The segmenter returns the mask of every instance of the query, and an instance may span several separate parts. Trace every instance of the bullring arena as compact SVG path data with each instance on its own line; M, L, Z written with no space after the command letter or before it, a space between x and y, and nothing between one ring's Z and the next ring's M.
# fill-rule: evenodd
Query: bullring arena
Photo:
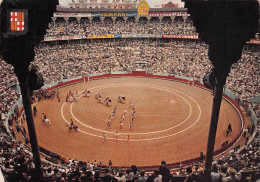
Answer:
M213 96L211 91L205 89L203 85L196 82L191 82L171 76L166 77L138 72L118 75L103 75L71 81L63 84L62 82L52 88L59 90L60 102L56 98L43 100L32 104L37 107L38 112L35 118L35 123L39 145L43 148L66 158L71 158L83 161L105 161L112 160L114 166L129 166L133 164L140 166L156 166L163 160L170 164L179 166L180 162L185 163L198 161L200 152L206 153L206 146L208 134L212 101ZM236 143L240 136L243 122L240 109L231 99L226 96L222 103L215 146L215 155L219 154ZM104 98L109 97L111 100L111 107L104 104L104 101L99 103L95 96L98 92L103 92ZM66 96L69 92L77 94L77 98L75 102L65 101ZM132 112L130 106L130 102L135 108L135 117L132 130L129 129ZM114 107L118 107L110 127L106 126ZM70 124L71 118L78 127L78 131L73 130L71 132L66 125ZM47 125L42 122L41 113L45 113L52 124ZM127 111L122 129L120 129L121 116L125 108ZM226 137L227 124L231 124L233 130L230 137ZM118 95L125 95L125 103L118 102ZM82 94L84 90L90 90L90 96L86 97ZM224 141L228 141L229 146L221 147ZM103 132L106 136L104 140Z
M0 181L57 182L118 182L188 182L231 181L251 182L260 180L260 108L259 81L260 39L258 27L259 14L256 7L260 5L256 0L248 2L189 2L185 4L183 0L165 1L135 0L59 0L59 5L52 1L40 1L36 3L3 0L1 4L1 25L0 75ZM205 87L214 88L214 108L213 105L213 91ZM192 10L195 6L200 7L201 11ZM219 119L218 111L220 100L221 104ZM51 9L44 8L49 4Z

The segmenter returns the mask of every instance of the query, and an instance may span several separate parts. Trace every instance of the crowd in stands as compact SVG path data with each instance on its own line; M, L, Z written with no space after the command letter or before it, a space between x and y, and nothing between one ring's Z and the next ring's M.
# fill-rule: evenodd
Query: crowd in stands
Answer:
M157 34L178 35L197 35L195 27L192 25L192 21L188 19L185 21L181 18L177 18L173 21L166 18L161 21L157 17L157 19L154 18L149 21L146 19L140 19L139 21L130 18L125 21L124 19L118 19L114 22L111 18L107 18L102 21L99 19L94 19L92 22L87 19L82 19L79 24L76 19L67 21L63 20L58 19L58 20L49 24L49 28L47 31L46 37L72 36L80 35L81 36L95 35L118 34Z
M34 65L39 68L42 73L47 84L56 81L68 78L99 73L120 72L129 71L139 69L146 69L153 73L163 73L167 74L180 75L193 78L202 79L205 73L211 69L211 64L207 57L207 45L201 42L187 41L171 41L167 42L155 40L126 40L120 39L122 40L110 41L105 40L87 41L79 44L77 43L72 43L64 45L55 45L51 46L46 44L41 46L35 50L36 54Z
M14 104L16 104L16 103L20 97L20 93L16 91L16 88L17 78L14 73L13 68L0 58L0 69L1 67L0 76L0 121L4 121L7 119L8 115L8 113Z
M260 103L254 102L252 102L249 100L255 96L259 96L260 84L259 79L260 81L260 75L259 66L260 54L259 48L258 50L246 51L244 51L241 58L239 62L233 65L230 73L228 78L227 79L227 89L236 95L236 96L245 101L248 101L251 108L254 111L259 123L260 113Z
M252 52L248 51L244 51L241 58L239 62L233 65L233 68L230 73L228 79L228 89L230 90L242 99L248 99L252 97L253 96L259 95L259 87L260 74L259 67L256 65L259 65L260 51L258 50L259 51Z
M203 182L204 169L202 163L198 163L185 167L180 166L180 169L170 170L167 166L165 161L162 161L161 166L156 169L152 172L148 172L139 169L134 165L129 168L113 168L110 160L108 165L104 165L102 161L84 162L70 159L66 162L58 165L44 161L42 165L44 180L42 181L51 182L99 182L146 182L164 182L170 180L174 182L182 181L189 182ZM259 130L253 142L241 151L236 150L230 151L229 155L225 156L223 155L221 159L213 161L211 177L213 182L235 182L239 181L246 182L255 182L260 180L260 172L259 157L260 159ZM14 141L11 137L2 135L0 138L0 164L2 173L9 182L31 182L40 181L37 178L32 156L27 146L20 142Z
M56 45L43 44L35 50L36 56L34 64L38 67L43 74L46 84L68 78L99 73L103 73L123 71L129 71L139 69L145 69L153 73L161 73L185 76L191 78L198 80L202 80L204 75L211 70L212 66L207 54L208 50L208 46L203 42L191 40L179 41L147 39L116 39L112 41L108 40L86 40L81 43L75 42L70 42L70 44ZM244 51L242 57L238 63L234 64L227 80L226 88L242 100L247 100L259 94L259 84L260 76L258 67L259 63L260 51Z
M197 80L201 80L206 72L210 71L212 67L207 55L207 45L200 41L188 40L183 41L169 40L141 39L122 39L120 40L89 40L58 44L52 43L43 43L34 50L36 54L34 64L42 74L47 84L69 78L99 73L118 72L122 72L140 69L145 69L153 73L160 73L185 76ZM70 160L61 165L55 166L46 163L43 167L45 181L130 181L156 181L160 182L164 176L159 168L152 173L141 171L134 172L136 168L128 169L100 168L96 163L82 162L75 160ZM228 178L238 178L240 181L251 182L259 180L259 173L250 173L250 170L259 171L260 146L259 123L258 121L256 136L253 141L242 150L232 150L229 154L214 162L212 174L213 178L222 178L222 181L228 181ZM0 164L2 171L9 181L34 181L35 172L32 157L30 153L24 144L14 141L9 137L5 135L6 131L5 124L1 122L0 153ZM228 78L226 88L239 97L244 100L248 100L254 96L259 95L259 64L260 50L245 50L240 61L234 65ZM20 97L20 95L13 83L17 83L17 79L14 74L12 67L0 59L1 68L0 79L0 103L1 121L3 121L7 118L7 113ZM178 176L189 181L201 181L201 176L205 170L200 163L191 166L171 171L170 177L176 181ZM259 104L254 104L255 111L259 111ZM17 121L17 114L12 117Z

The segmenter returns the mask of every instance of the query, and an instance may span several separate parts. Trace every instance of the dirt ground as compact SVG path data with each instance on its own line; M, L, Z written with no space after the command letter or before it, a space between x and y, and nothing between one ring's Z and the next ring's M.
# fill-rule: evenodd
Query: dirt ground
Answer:
M35 122L39 146L68 158L93 162L94 160L101 161L107 164L109 159L113 161L113 165L122 166L128 166L134 164L139 166L158 165L163 159L168 163L173 163L197 157L199 157L200 151L206 153L206 149L212 104L212 93L197 87L192 86L182 83L168 80L139 77L120 77L116 78L112 78L93 80L64 87L59 89L61 102L58 102L56 98L34 103L38 111ZM239 135L241 128L241 121L238 114L231 104L223 99L219 120L215 146L215 150L221 148L221 144L227 140L230 142ZM99 103L95 98L95 94L102 91L104 98L108 97L112 100L111 107L107 106L103 103ZM78 92L78 97L76 102L65 102L65 98L69 91L74 93ZM72 119L79 128L78 132L73 130L70 133L66 123ZM132 131L128 128L131 121L132 110L130 107L130 101L135 108L135 117ZM117 107L116 114L109 129L107 123L115 105ZM45 113L51 122L51 125L44 124L41 120L41 113ZM124 108L127 111L122 130L119 125ZM226 130L229 123L232 125L233 131L230 137L226 137ZM125 96L126 100L125 104L117 102L119 94ZM83 97L82 93L85 89L90 90L90 98ZM104 143L103 133L106 133L106 140ZM119 135L116 139L116 131Z

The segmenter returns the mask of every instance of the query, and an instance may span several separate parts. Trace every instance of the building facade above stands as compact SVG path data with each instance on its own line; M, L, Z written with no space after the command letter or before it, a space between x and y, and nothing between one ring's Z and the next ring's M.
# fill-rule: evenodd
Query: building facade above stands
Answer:
M110 18L114 21L118 18L122 17L124 19L123 20L127 21L128 18L133 18L137 21L139 21L140 18L147 18L148 22L149 21L154 17L158 17L160 22L161 21L162 21L164 17L168 17L173 21L174 21L176 17L182 17L185 22L190 15L186 12L188 11L170 11L172 12L155 11L149 12L148 15L138 15L138 13L136 12L112 12L106 11L108 12L81 13L61 12L55 12L52 18L53 21L56 21L57 18L64 18L66 22L67 20L68 22L69 18L76 18L79 23L82 17L83 18L88 18L91 22L93 19L94 18L100 18L101 22L102 21L106 18Z
M174 0L174 4L170 1L169 1L165 4L166 1L158 1L156 4L152 3L148 4L145 0L71 0L71 2L65 5L66 4L61 4L57 6L57 11L66 12L103 12L101 11L108 12L136 12L138 8L138 7L141 3L146 2L153 11L159 11L162 9L167 12L168 11L186 11L184 8L184 4L185 3L180 0Z
M174 4L170 2L164 5L162 3L162 8L150 8L150 6L146 0L113 0L111 3L110 0L72 0L73 3L69 3L68 6L61 5L57 6L57 10L52 17L53 23L51 26L52 28L45 37L45 41L80 39L113 38L175 38L194 39L198 39L198 36L195 31L186 9L182 8L178 3ZM74 23L75 27L80 27L72 33L69 28L65 28L72 22ZM54 22L60 22L56 25ZM148 26L144 26L147 22ZM120 7L117 6L121 3ZM160 27L156 24L159 23ZM109 26L108 29L105 27Z
M160 4L161 8L154 8L156 7L151 8L147 1L143 0L121 0L123 1L118 0L114 0L110 2L110 0L72 0L72 3L68 3L68 6L62 5L57 5L57 11L54 15L53 20L58 17L64 17L67 22L70 17L75 17L79 22L82 17L88 18L92 22L93 17L97 17L101 19L101 22L106 17L110 17L114 20L118 17L122 17L126 21L128 17L134 17L138 21L142 17L146 17L149 21L153 17L159 17L160 22L164 17L170 17L171 20L173 20L177 17L180 16L184 18L184 21L189 15L187 13L187 9L183 8L183 5L180 5L177 3L168 2L167 4Z

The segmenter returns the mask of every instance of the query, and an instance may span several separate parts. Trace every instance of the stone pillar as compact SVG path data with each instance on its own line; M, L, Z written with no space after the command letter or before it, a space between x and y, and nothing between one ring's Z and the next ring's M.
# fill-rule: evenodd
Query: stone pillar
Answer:
M188 17L186 16L181 17L183 18L183 19L185 23Z
M64 17L64 18L66 22L67 23L68 23L69 17Z
M104 22L105 17L100 17L101 21Z
M51 17L52 21L55 22L57 17Z
M81 17L76 17L76 18L78 22L79 23L80 23Z
M117 17L112 17L113 23L115 22L116 18Z
M138 14L136 18L138 19L135 21L139 22L140 16Z
M174 21L176 17L177 16L173 16L171 17L172 21L173 23Z

